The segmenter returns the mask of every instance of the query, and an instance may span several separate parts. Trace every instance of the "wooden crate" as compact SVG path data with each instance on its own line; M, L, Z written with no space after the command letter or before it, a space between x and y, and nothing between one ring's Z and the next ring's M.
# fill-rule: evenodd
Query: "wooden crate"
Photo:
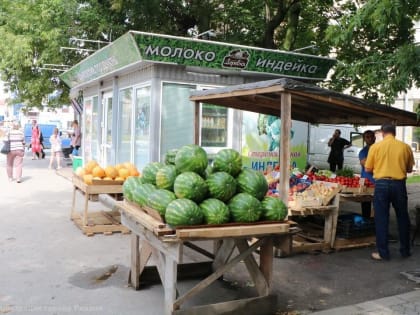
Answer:
M92 236L95 234L99 234L110 235L114 233L119 232L125 234L129 234L130 230L126 227L121 224L120 219L121 215L119 211L100 211L96 212L89 212L86 225L83 224L83 219L81 214L77 212L73 213L71 218L76 225L84 234L88 236Z

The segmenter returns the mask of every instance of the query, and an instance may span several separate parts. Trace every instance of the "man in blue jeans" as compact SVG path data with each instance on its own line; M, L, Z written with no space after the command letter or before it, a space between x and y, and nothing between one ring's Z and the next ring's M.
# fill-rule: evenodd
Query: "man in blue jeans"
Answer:
M376 245L378 252L372 253L371 257L376 260L389 260L390 256L388 244L389 210L391 204L394 208L397 220L400 245L400 253L402 257L408 257L411 255L410 246L410 221L408 211L406 181L407 173L411 173L414 165L414 156L410 146L401 141L395 139L396 130L395 125L388 123L384 123L381 128L383 136L383 140L372 145L369 150L364 169L368 172L372 172L375 179L374 206L375 211Z

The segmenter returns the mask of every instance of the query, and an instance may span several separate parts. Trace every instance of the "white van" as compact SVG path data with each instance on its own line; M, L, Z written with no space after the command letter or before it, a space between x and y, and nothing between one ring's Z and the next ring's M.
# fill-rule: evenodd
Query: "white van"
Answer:
M360 174L360 164L358 155L363 146L363 139L362 132L360 132L352 125L335 125L322 124L318 125L309 125L308 136L308 150L307 154L308 164L312 165L319 169L329 169L329 163L327 162L330 149L328 142L336 129L341 130L341 137L351 142L352 146L344 150L344 162L343 167L351 168L355 173Z

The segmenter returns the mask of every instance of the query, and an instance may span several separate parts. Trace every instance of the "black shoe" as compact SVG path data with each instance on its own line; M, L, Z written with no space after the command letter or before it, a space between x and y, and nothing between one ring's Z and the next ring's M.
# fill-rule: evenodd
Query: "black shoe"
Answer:
M43 151L42 155L42 159L46 158L45 157L45 153Z

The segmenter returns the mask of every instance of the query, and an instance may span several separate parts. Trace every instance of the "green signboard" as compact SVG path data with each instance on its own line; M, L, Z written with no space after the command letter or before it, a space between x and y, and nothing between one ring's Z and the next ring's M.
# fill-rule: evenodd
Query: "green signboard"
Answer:
M132 31L124 35L106 47L95 53L60 76L60 77L68 86L73 87L85 82L91 81L135 62L145 61L175 64L194 67L208 68L220 70L241 71L255 73L267 73L275 75L316 80L321 80L325 79L330 69L335 63L334 59L290 52L278 51L238 45L234 45L218 42L156 34L137 32Z
M143 60L172 63L188 66L193 66L216 69L234 70L238 70L250 72L267 73L285 76L321 80L325 79L330 68L335 64L335 60L327 58L301 54L236 45L229 45L224 43L205 41L195 39L174 37L141 33L133 33L136 42L138 46Z
M71 88L80 84L94 80L106 74L122 68L133 63L140 61L140 55L137 49L130 33L127 33L110 44L87 58L64 73L59 77Z

